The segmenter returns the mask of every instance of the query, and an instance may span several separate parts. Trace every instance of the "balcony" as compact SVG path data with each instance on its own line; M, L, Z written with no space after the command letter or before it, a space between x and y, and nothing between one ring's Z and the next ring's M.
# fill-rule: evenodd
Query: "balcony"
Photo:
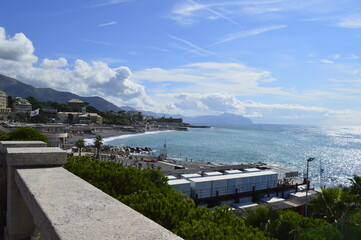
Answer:
M0 223L0 227L4 229L3 238L7 240L30 239L120 239L182 239L166 229L132 209L113 198L64 169L62 165L66 162L66 153L59 148L46 147L44 142L0 142Z

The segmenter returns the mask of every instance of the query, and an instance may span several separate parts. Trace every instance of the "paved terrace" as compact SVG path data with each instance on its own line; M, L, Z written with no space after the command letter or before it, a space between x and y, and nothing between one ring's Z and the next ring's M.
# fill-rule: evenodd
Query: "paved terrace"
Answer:
M5 230L1 237L7 240L30 239L72 239L76 240L87 239L130 239L169 240L182 239L166 229L91 185L66 170L62 166L66 161L66 153L58 148L48 148L44 142L4 142L0 143L0 223L0 228Z

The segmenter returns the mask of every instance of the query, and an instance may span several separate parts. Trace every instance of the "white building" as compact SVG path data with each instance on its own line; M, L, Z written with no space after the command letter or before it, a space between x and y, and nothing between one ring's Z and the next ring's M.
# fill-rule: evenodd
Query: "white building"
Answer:
M2 91L0 91L0 119L4 119L4 118L6 119L10 114L11 113L11 109L9 108L7 108L8 100L7 102L7 97L8 97L6 93Z
M28 100L20 97L16 97L13 102L13 104L12 102L13 112L18 113L25 113L29 114L32 110L32 104L30 104Z

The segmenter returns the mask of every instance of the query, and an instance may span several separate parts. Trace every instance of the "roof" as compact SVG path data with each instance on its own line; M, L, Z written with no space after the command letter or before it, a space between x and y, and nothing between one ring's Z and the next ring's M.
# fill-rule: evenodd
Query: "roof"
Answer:
M170 185L176 185L183 184L187 184L189 183L190 185L190 181L189 181L185 179L176 179L172 180L169 180L168 183Z
M198 178L194 178L190 179L190 181L195 182L201 182L214 181L221 180L236 179L250 177L262 176L273 175L275 174L278 175L276 172L269 170L266 171L254 172L238 174L219 175L217 176L210 176Z
M84 102L78 99L72 99L67 102L69 103L84 103Z

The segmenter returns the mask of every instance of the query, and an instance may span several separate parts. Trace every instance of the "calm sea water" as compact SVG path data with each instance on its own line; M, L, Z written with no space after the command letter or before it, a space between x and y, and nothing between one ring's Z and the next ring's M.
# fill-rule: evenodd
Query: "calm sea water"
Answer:
M322 185L329 185L347 184L350 178L355 174L361 175L361 127L321 127L278 125L253 125L241 127L216 127L208 129L190 129L186 132L176 131L159 132L136 135L130 135L106 139L106 144L122 146L131 146L148 147L160 151L166 141L168 156L175 158L181 158L196 161L231 164L261 162L287 167L299 171L301 176L306 173L306 160L311 157L317 158L310 165L309 176L315 186L319 185L321 180ZM320 168L325 169L320 179Z

